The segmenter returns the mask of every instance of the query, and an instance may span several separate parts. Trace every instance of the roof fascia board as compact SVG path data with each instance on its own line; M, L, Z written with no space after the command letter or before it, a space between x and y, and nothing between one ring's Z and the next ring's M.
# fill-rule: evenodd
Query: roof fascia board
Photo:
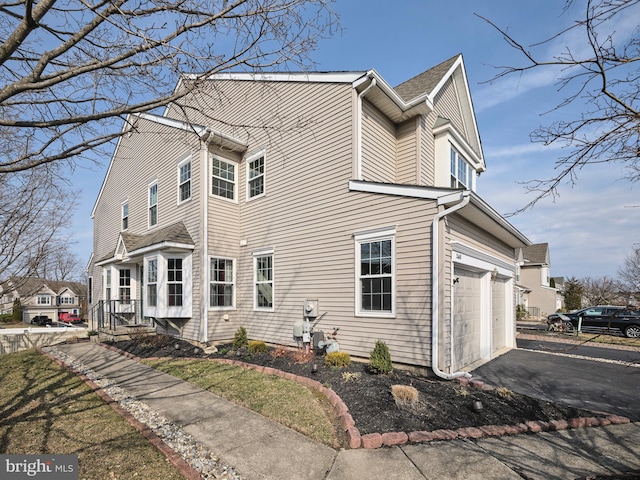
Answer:
M371 69L366 74L366 75L353 82L353 88L356 88L363 84L367 79L376 79L376 87L380 89L403 113L407 112L416 107L426 104L429 111L433 111L433 101L429 97L428 92L415 98L408 102L405 102L398 94L384 79L375 69Z
M179 249L184 250L194 250L196 245L174 242L162 242L152 245L134 250L128 253L128 257L132 257L142 255L151 252L159 250L165 250L171 248Z
M520 241L526 245L531 245L532 243L529 239L497 212L480 197L475 192L471 192L471 203L504 229Z
M265 73L233 72L228 72L224 73L217 73L206 77L207 80L224 80L247 81L279 82L332 83L352 83L362 76L365 72L314 72L310 73L298 72L289 73L285 72ZM187 74L182 76L183 79L190 80L202 79L201 76L194 74Z
M441 199L455 197L459 200L461 190L453 191L449 189L442 189L430 187L406 185L378 183L356 180L349 180L349 190L370 193L375 193L389 195L405 196L415 198L438 200L439 205Z

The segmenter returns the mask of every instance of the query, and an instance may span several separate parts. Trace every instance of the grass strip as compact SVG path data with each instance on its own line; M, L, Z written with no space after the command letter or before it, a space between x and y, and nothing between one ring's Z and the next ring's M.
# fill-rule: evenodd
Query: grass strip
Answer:
M2 381L0 392L0 454L77 454L79 459L79 478L101 480L161 479L168 480L184 478L176 468L131 425L93 392L79 377L32 349L21 352L0 356L0 377Z
M201 388L252 410L299 432L317 441L335 448L340 448L342 443L337 417L328 400L321 394L295 382L271 375L261 373L254 370L224 363L207 360L156 359L143 361L144 364L189 382Z

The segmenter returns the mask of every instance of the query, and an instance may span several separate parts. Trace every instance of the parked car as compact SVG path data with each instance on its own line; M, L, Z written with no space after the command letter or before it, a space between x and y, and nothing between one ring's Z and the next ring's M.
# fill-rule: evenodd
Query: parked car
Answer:
M45 315L37 315L31 319L31 324L35 324L41 326L51 325L53 323L51 318Z
M82 323L83 320L76 314L64 312L59 313L59 322L61 322L71 324L75 324Z
M606 305L600 306L587 307L573 312L560 314L560 313L549 315L547 319L548 326L561 320L565 331L572 331L580 326L590 328L594 327L598 328L615 329L620 330L626 336L632 338L640 338L640 311L636 309L627 308L620 306L615 306Z

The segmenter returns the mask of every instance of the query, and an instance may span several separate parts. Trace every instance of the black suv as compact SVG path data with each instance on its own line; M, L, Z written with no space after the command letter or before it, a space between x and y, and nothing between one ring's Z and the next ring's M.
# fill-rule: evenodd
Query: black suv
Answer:
M51 325L52 323L52 319L45 315L40 315L33 317L31 320L31 324L35 324L41 326Z
M569 318L573 328L577 328L581 319L581 327L587 327L610 328L621 330L626 337L635 338L640 338L640 311L637 309L627 308L619 306L596 306L584 308L575 312L562 314Z

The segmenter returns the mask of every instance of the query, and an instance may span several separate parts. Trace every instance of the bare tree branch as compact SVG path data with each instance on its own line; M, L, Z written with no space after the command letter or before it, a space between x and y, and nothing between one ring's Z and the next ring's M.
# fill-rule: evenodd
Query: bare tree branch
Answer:
M640 0L585 0L584 18L575 20L570 26L547 39L527 47L490 20L478 15L500 33L506 42L526 60L523 66L497 66L498 72L489 82L513 75L524 75L535 69L555 69L559 76L556 84L565 97L550 111L554 112L578 104L581 111L578 118L559 121L540 127L531 134L532 141L547 145L556 144L562 146L567 153L556 160L556 174L549 178L533 179L524 183L527 189L535 194L534 199L514 213L518 213L533 207L541 198L557 196L559 185L567 183L573 185L577 183L577 174L582 168L599 163L614 162L625 166L627 180L633 182L640 180L640 40L638 27L629 35L617 34L616 26L623 16L640 4ZM574 51L568 43L559 53L548 55L537 51L538 47L563 40L569 32L582 34L583 44ZM564 12L577 1L566 0Z

